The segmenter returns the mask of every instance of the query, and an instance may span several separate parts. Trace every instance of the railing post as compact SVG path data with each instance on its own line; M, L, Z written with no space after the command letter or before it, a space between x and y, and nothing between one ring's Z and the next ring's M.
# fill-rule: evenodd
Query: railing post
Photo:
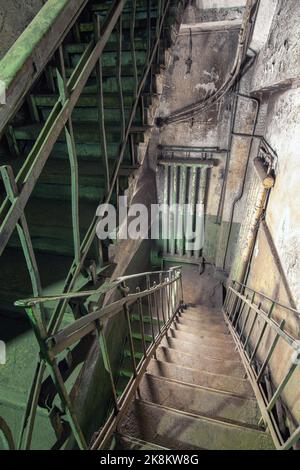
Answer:
M109 162L108 159L107 144L105 124L104 100L103 91L102 61L102 56L100 56L96 66L96 72L98 92L99 96L97 101L98 107L98 116L100 136L100 144L102 152L102 157L104 164L105 179L106 189L109 193L110 185ZM95 28L96 40L99 41L101 36L100 18L97 13L95 16Z
M169 284L166 285L166 294L167 310L168 318L169 320L171 316L170 313L170 288L169 279L167 276L164 281Z
M148 311L150 319L151 326L152 338L153 344L155 341L155 337L153 321L152 304L151 294L150 293L147 297L148 303ZM146 276L146 280L147 290L149 291L151 288L150 280L150 276L148 275Z
M139 313L140 327L141 331L142 343L144 358L146 358L147 354L147 350L145 338L144 323L143 318L142 299L140 298L139 297L138 302ZM137 292L140 292L140 287L138 287L136 288Z
M154 308L156 312L159 334L161 334L161 330L160 319L159 311L157 299L157 291L155 291L153 292L154 304ZM156 288L156 283L154 280L153 287L154 288Z
M277 333L273 342L265 359L256 379L257 383L259 383L266 368L268 363L270 360L272 356L276 346L278 342L280 337L279 333ZM280 324L280 329L283 330L285 325L285 320L282 320Z
M137 375L137 369L135 357L135 353L133 340L132 333L130 318L130 313L129 308L127 303L125 303L123 307L124 312L128 330L129 340L129 344L132 364L134 377L138 376ZM128 290L128 289L123 281L121 286L123 293L124 296L127 296Z
M159 276L159 283L161 287L160 288L160 301L162 313L162 316L163 320L165 326L166 322L166 321L164 309L163 289L162 285L163 283L162 277L162 273L160 273Z
M265 321L261 332L258 339L251 356L249 365L251 366L259 347L262 340L267 327L267 322ZM273 311L275 307L275 303L273 302L268 314L267 318L271 318Z
M114 380L108 351L105 336L103 330L103 326L101 325L99 329L99 336L100 348L102 355L104 366L109 376L112 391L113 395L114 406L115 414L117 414L119 410L117 395Z

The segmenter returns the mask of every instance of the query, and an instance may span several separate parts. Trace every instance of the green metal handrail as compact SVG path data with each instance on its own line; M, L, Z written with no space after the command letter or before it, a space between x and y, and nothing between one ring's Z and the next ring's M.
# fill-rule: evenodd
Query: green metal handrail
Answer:
M15 304L26 308L37 331L54 338L61 332L61 326L69 301L91 296L91 292L73 292L76 288L76 283L83 271L88 254L96 236L97 216L93 218L82 240L79 228L79 173L72 117L72 113L92 73L96 72L99 100L99 126L106 181L106 192L101 203L110 203L114 190L118 191L118 177L140 100L149 76L152 85L152 66L157 63L159 45L171 0L160 0L154 7L147 1L147 60L142 74L138 75L135 50L135 13L130 18L130 39L135 81L135 87L131 111L126 121L122 120L122 135L115 165L111 174L108 168L104 114L101 56L113 32L118 28L119 34L117 65L117 76L119 85L122 74L122 16L127 0L114 0L101 24L99 15L95 13L92 28L95 37L87 45L69 79L66 69L62 47L62 41L87 2L86 0L72 0L60 2L56 0L49 0L33 24L42 19L51 6L56 6L49 17L38 29L36 40L32 46L32 55L24 54L24 44L32 33L32 23L24 32L5 58L6 67L1 71L7 87L8 105L1 108L0 117L9 108L13 90L17 92L16 99L20 105L30 87L36 82L45 64L34 64L34 50L40 47L48 33L56 31L58 19L70 9L70 14L65 18L53 45L51 57L56 50L57 67L55 73L59 95L53 105L52 110L42 127L31 150L24 160L23 165L16 175L8 164L0 168L6 194L0 209L0 255L4 251L15 229L17 229L32 285L33 298ZM61 295L43 298L41 282L27 221L24 210L39 180L40 176L56 142L63 132L65 136L71 172L71 194L74 258L63 287ZM39 394L46 367L46 360L39 358L36 367L25 413L18 448L30 448ZM103 284L93 295L102 295L121 285L125 278ZM45 303L51 300L57 303L48 325L46 316ZM17 66L9 64L16 51L23 49ZM120 100L120 113L124 117L124 105L122 97L122 88L119 86ZM157 14L157 19L154 32L152 26L151 15L155 9ZM28 87L15 86L19 74ZM81 434L75 421L73 428L81 440ZM49 61L48 48L41 59ZM21 73L24 68L29 73L28 80ZM157 289L152 290L150 295L156 295ZM134 13L137 1L133 0ZM57 387L64 385L58 382ZM3 125L7 121L3 117ZM42 341L40 347L45 347Z
M61 295L36 298L19 301L16 303L25 307L27 315L33 328L40 350L40 357L49 370L57 392L66 411L71 430L80 449L88 449L88 444L85 438L71 399L65 385L63 376L59 368L58 355L72 347L79 341L93 332L97 334L104 365L109 378L114 405L114 409L94 443L92 448L104 447L127 408L151 358L167 330L177 314L183 307L183 295L181 271L181 267L173 267L166 271L159 271L142 273L121 277L114 281L107 283L104 288L85 292L68 294L68 300L91 297L108 292L117 288L121 294L121 298L109 302L101 307L93 302L91 311L54 334L49 331L38 307L50 301L61 297ZM117 398L116 386L103 327L109 320L121 314L125 314L129 340L133 374L127 386L121 396ZM40 390L38 386L34 393L29 396L28 407L30 411L24 420L19 447L22 447L25 434L25 448L29 448L33 432L37 405ZM135 349L132 334L130 307L136 304L138 309L142 333L143 359L136 365ZM158 319L159 329L157 334L153 334L150 346L146 345L144 328L142 299L148 300L148 312L153 327L154 318ZM133 280L138 280L141 285L146 287L137 287L135 292L131 292L130 287L126 284ZM154 277L159 282L153 281Z
M283 406L288 410L288 405L283 396L289 387L290 381L296 371L300 372L300 343L299 338L295 338L286 328L286 318L279 321L276 318L277 308L294 315L298 321L300 317L300 313L294 309L275 300L247 286L233 280L227 294L223 308L223 313L226 321L236 343L258 401L262 415L262 420L269 429L277 449L282 450L287 450L294 446L300 438L300 425L295 425L296 429L292 431L290 437L286 438L282 435L279 422L274 414L274 407ZM283 375L277 385L272 384L274 389L269 397L264 386L264 381L267 371L272 381L273 374L271 360L279 344L279 340L283 340L289 350L290 361L286 365ZM267 340L272 334L270 347ZM255 329L258 334L255 338L254 334ZM282 318L282 313L277 315Z

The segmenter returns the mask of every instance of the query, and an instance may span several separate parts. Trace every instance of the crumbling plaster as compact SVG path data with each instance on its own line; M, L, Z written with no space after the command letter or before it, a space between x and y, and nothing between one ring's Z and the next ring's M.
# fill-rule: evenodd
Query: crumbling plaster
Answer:
M299 157L300 141L300 89L288 91L277 96L273 96L270 102L266 136L278 155L278 163L276 185L271 194L267 215L267 220L276 246L280 254L281 260L295 298L297 306L300 310L300 290L299 286L300 268L300 215L299 200L300 194L299 185L300 163Z
M20 35L31 21L43 5L45 1L41 0L0 0L0 59L2 58L15 41Z
M300 306L300 290L298 281L300 272L300 221L299 198L299 182L300 166L299 159L300 137L300 88L296 88L298 82L293 80L300 71L300 35L299 31L300 9L300 2L295 2L291 0L287 2L268 0L269 9L269 16L273 15L275 5L276 9L266 44L262 49L253 68L252 88L259 90L261 100L267 102L265 128L262 133L276 153L278 157L276 168L276 181L275 186L271 193L267 209L266 220L282 267L283 273L289 286L292 302L299 310ZM283 302L290 303L290 299L276 276L268 275L274 271L274 258L272 263L266 261L266 257L270 258L270 248L266 239L260 236L254 251L254 256L249 279L251 286ZM290 46L287 51L284 46L287 37ZM259 13L258 18L266 8L263 4ZM272 88L275 83L284 87L276 89ZM257 39L257 26L254 35L254 43ZM237 248L236 257L240 256ZM240 245L244 242L241 238Z
M266 43L260 53L255 68L255 73L253 77L252 90L255 92L260 92L273 91L277 89L290 86L299 86L300 82L300 30L299 26L300 18L300 4L299 0L278 0L276 6L275 14L273 15L274 8L269 8L269 16L273 16L271 30ZM259 30L260 29L256 28L256 38ZM271 6L274 6L274 1Z

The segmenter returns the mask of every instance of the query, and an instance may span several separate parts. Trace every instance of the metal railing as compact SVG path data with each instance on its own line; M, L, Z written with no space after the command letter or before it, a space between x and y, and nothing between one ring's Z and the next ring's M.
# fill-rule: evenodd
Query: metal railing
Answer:
M289 332L288 324L291 318L299 325L300 319L300 313L295 310L272 299L236 281L232 281L232 285L229 288L223 308L223 314L234 339L246 369L260 407L263 422L269 429L277 449L287 450L293 447L300 439L300 427L297 417L293 416L288 398L291 392L295 394L295 375L300 372L300 341ZM287 429L285 424L284 415L292 422L292 429ZM285 359L278 363L278 357Z
M33 388L28 401L19 443L19 448L30 449L40 391L40 384L46 368L48 369L68 420L69 426L80 449L87 449L88 445L81 427L72 401L65 385L65 378L58 361L58 356L67 351L91 333L95 333L98 339L103 362L110 383L113 402L113 409L97 438L92 445L93 449L104 448L121 418L126 411L150 360L168 328L183 307L183 298L181 268L175 267L165 271L150 272L122 277L110 282L105 283L97 290L34 298L18 301L17 305L25 308L39 345L41 366L38 371L40 378ZM125 317L132 368L132 374L126 387L121 395L117 396L115 375L108 351L108 347L104 331L104 327L108 321L121 316ZM110 295L106 303L100 307L94 302L90 302L90 311L63 328L53 331L50 325L45 323L41 307L49 302L57 300L72 301L80 300L86 304L92 298L99 297L105 295ZM142 351L142 358L137 362L131 322L131 317L134 312L138 314L141 333ZM145 311L150 321L152 334L146 338L144 328L144 319ZM134 291L129 287L129 283L136 283L140 284ZM157 331L154 330L154 322L159 325ZM114 348L121 349L122 345L115 344Z
M154 3L145 0L146 10L147 58L142 71L138 62L136 47L139 40L138 19L137 13L140 3L135 0L131 1L130 30L130 47L132 58L132 66L135 83L131 108L129 114L125 116L122 82L122 55L125 48L123 43L122 20L126 5L126 0L114 0L104 19L94 12L91 25L91 40L84 50L70 76L63 50L63 41L82 11L83 6L90 7L89 2L69 2L72 13L64 22L63 32L57 32L57 41L54 48L47 52L45 60L39 63L38 73L29 75L32 79L30 86L37 82L42 68L46 65L48 59L54 54L51 64L56 63L54 73L58 90L50 114L42 125L34 144L16 175L9 164L0 167L5 193L0 209L0 256L4 252L16 228L26 262L32 288L32 293L36 297L30 309L30 315L36 331L45 333L46 316L43 307L47 299L42 297L43 287L30 232L30 228L25 215L25 208L38 183L44 168L60 136L64 133L71 174L70 194L71 196L73 259L62 289L63 294L53 298L54 310L47 328L47 335L54 335L59 332L70 298L74 298L74 291L78 286L78 280L85 269L87 258L96 239L96 227L98 220L95 213L83 237L81 230L78 159L72 114L79 101L90 78L96 75L97 83L99 144L103 159L99 164L103 166L105 179L105 189L103 198L98 203L109 203L114 193L118 194L118 180L125 153L132 136L134 122L139 106L143 106L142 93L152 93L153 69L158 64L159 46L170 5L170 0L160 0ZM113 169L108 167L107 138L107 123L104 116L104 96L102 71L103 67L102 58L105 48L114 34L117 39L116 79L118 87L121 122L119 145ZM40 358L37 363L30 392L19 444L19 448L29 448L38 398L47 362ZM12 95L11 90L23 68L23 61L18 70L13 69L14 77L13 83L6 81L8 99ZM18 50L28 48L30 28L18 40ZM82 446L86 445L75 420L73 427ZM16 100L23 98L29 89L29 85L20 91ZM44 17L50 7L49 1L37 20ZM5 61L8 73L12 64L7 54ZM52 32L54 26L60 10L53 17ZM0 124L0 129L7 124L8 116ZM155 16L155 27L153 27L153 16ZM41 39L46 34L43 29ZM101 259L101 249L98 254ZM63 386L58 382L57 387ZM41 347L45 347L42 340Z

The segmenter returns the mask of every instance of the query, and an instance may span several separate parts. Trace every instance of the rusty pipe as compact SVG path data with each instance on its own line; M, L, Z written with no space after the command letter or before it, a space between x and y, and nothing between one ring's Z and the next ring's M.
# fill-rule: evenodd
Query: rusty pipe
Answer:
M256 237L265 207L268 196L270 189L274 187L275 183L275 179L272 175L268 174L265 167L262 162L259 158L254 158L254 167L258 177L260 181L261 186L258 194L253 213L249 231L245 243L245 247L241 256L241 260L242 266L237 280L240 282L243 282L247 271L248 266L254 247L256 241Z

